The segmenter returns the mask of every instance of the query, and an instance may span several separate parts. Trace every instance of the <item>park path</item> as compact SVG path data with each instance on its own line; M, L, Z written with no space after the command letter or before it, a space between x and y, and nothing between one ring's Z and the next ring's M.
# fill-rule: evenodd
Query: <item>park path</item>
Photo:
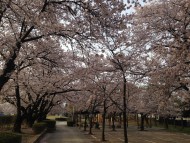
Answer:
M66 122L57 122L56 129L57 130L52 133L46 133L44 137L41 139L40 143L92 143L92 138L84 132L83 132L78 129L74 127L68 127L66 124Z
M101 130L97 129L93 129L93 135L89 135L88 132L85 132L80 129L76 127L68 127L65 122L57 122L57 127L56 131L52 133L48 133L44 136L40 142L41 143L102 143L100 142L101 134ZM149 129L146 131L138 131L137 127L135 126L129 126L128 131L129 143L190 143L190 135L185 134L181 133L167 132L166 130L159 128L153 128ZM116 132L111 131L111 129L107 127L105 135L106 135L107 143L122 143L124 142L123 137L123 129L119 129L118 128Z

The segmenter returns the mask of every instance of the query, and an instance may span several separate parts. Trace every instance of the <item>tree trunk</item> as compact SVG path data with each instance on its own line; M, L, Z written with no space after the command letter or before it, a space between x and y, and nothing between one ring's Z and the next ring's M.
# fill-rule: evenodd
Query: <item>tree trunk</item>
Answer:
M176 127L176 117L173 117L173 122L175 129Z
M111 129L111 114L110 112L108 119L108 125Z
M15 70L15 64L14 62L18 55L19 51L21 47L21 43L19 42L17 42L15 47L12 47L13 50L10 52L10 57L9 55L8 60L6 60L4 65L5 65L1 73L2 73L0 76L0 92L3 87L5 83L7 83L10 78L10 77Z
M104 106L103 111L102 120L103 118L102 125L102 134L101 141L105 141L105 124L106 110L106 101L104 101L104 103L103 108Z
M148 117L146 116L144 116L144 119L146 123L146 127L148 128L150 126Z
M81 124L82 118L81 119L81 114L80 112L79 119L79 130L81 128Z
M126 82L125 75L123 75L123 81L124 79L123 83L124 81L123 86L123 108L124 106L123 113L123 119L124 133L124 143L128 143L127 128L127 113L126 108L127 110L126 96Z
M122 126L122 113L119 113L119 125Z
M167 130L169 126L168 125L168 117L165 117L164 120L164 125Z
M89 120L90 118L89 127L89 134L92 135L92 115L91 113Z
M35 120L32 119L28 121L27 124L31 129L33 125L35 121Z
M181 116L181 127L184 128L183 116L182 118Z
M145 116L142 112L141 114L141 121L140 130L143 131L144 131L144 120Z
M28 115L27 114L28 118L27 116L26 122L29 127L32 127L35 121L35 120L34 116L33 118L31 114L30 116Z
M37 121L40 122L44 120L46 120L46 118L47 114L45 113L40 113L39 117L38 117Z
M76 124L78 128L79 125L79 117L77 112L76 117Z
M17 114L15 122L13 128L13 132L21 133L21 128L23 118L22 120L22 115L21 111L22 113L21 108L20 95L18 81L16 81L15 91L16 95L16 100L17 110Z
M152 118L151 115L149 121L150 119L150 122L149 127L152 128Z
M15 122L13 128L13 132L20 133L21 133L22 117L18 114L18 111L17 114Z
M87 125L87 115L85 113L85 118L84 127L84 131L86 131Z
M112 118L112 131L116 131L115 128L115 116L116 112L114 112Z

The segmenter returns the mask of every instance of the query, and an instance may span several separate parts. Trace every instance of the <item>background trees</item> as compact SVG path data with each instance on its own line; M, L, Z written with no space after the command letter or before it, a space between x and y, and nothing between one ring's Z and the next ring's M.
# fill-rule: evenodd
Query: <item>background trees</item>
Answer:
M114 25L122 23L120 17L114 17L114 14L120 13L124 8L123 2L108 1L61 1L48 0L42 1L13 1L1 1L1 7L0 26L1 30L0 34L1 40L1 47L0 56L1 60L0 85L0 89L4 95L7 94L5 100L17 106L17 116L20 123L15 131L20 132L20 124L22 121L21 116L24 116L26 110L24 106L27 106L27 110L31 110L33 105L38 103L38 108L44 108L47 106L51 107L55 104L52 97L58 94L71 91L76 83L76 75L71 71L75 68L75 72L78 72L75 67L79 62L73 62L71 58L68 61L69 54L64 55L63 50L67 51L72 50L72 58L77 55L75 52L81 50L80 57L82 57L82 53L85 48L93 48L92 41L102 37L104 29L114 28ZM112 21L105 21L107 17L111 18L111 14L113 16ZM7 93L12 91L11 95L12 99ZM46 108L47 112L51 109ZM7 87L2 88L6 84Z
M134 38L134 42L137 48L140 48L146 56L146 62L144 66L147 72L146 73L147 80L148 90L152 90L153 96L158 99L157 102L158 108L165 107L165 109L157 109L161 116L173 116L174 114L178 117L179 113L176 109L175 111L176 105L171 103L178 99L182 100L179 98L184 96L183 92L189 93L189 67L188 63L189 59L189 50L187 50L189 46L189 27L190 23L189 14L189 2L185 0L183 1L172 1L157 1L157 3L151 3L147 5L142 8L137 8L137 12L132 21L133 26ZM173 110L172 112L171 106ZM147 99L151 100L150 98Z
M2 10L1 11L0 22L1 32L0 34L1 38L1 60L0 89L2 89L3 85L7 82L14 71L16 66L15 63L16 58L19 56L21 50L30 50L33 48L37 49L42 46L47 46L48 41L51 40L56 41L61 48L61 45L66 46L73 44L71 48L78 47L89 45L89 41L94 38L101 37L103 28L112 28L112 24L116 25L116 23L120 22L120 19L116 19L112 22L106 22L104 17L110 17L116 13L120 12L124 9L124 5L120 2L110 1L109 2L103 1L61 1L48 0L42 1L39 0L34 2L29 0L25 1L1 1ZM77 42L82 44L76 45Z
M135 31L137 31L136 36L137 43L143 44L142 46L150 52L151 65L148 67L152 66L152 73L157 73L159 81L159 74L166 77L168 82L172 82L171 84L177 88L182 88L188 90L186 86L188 81L188 64L189 56L188 52L189 38L189 8L189 2L185 1L173 1L161 2L150 6L146 6L145 9L139 10L138 17L136 22L141 23L137 26Z
M1 0L0 5L0 84L1 97L18 108L17 109L17 121L14 130L20 132L20 127L23 120L26 120L31 126L35 120L42 120L53 107L64 102L68 102L72 105L76 104L78 111L88 111L92 113L97 109L103 112L103 120L108 110L111 113L110 109L123 111L123 118L125 142L128 142L127 133L127 113L132 112L141 113L141 115L153 114L165 116L176 116L180 114L178 109L183 105L187 107L189 100L189 71L190 21L189 15L190 11L190 2L186 0L169 0L165 1L159 0L142 5L142 1L125 1L127 6L121 1L109 0L69 1L53 0L35 1L27 0L23 1ZM126 14L125 10L133 5L136 6L134 13ZM114 104L114 108L108 108ZM102 140L105 140L103 133ZM171 111L172 108L176 110Z

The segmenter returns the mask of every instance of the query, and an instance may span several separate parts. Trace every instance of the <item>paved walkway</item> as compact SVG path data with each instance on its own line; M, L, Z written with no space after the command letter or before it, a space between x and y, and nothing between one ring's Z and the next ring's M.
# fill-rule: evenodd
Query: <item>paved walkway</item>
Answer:
M101 130L93 128L92 133L93 131L93 135L89 135L88 132L85 132L81 130L76 127L68 127L66 126L66 122L57 122L57 129L55 132L51 133L47 133L40 143L102 143L100 142L101 136ZM129 143L190 143L190 135L185 134L181 133L172 133L168 132L163 129L159 128L152 128L147 130L149 131L138 131L136 126L129 126L128 131L128 133ZM105 134L107 141L106 143L122 143L124 142L123 137L123 129L115 129L118 131L112 131L110 128L106 127L106 132Z
M91 142L92 140L91 136L87 135L86 133L81 131L78 129L74 127L67 127L66 122L57 122L56 131L52 133L47 133L44 137L40 142L41 143L93 143Z

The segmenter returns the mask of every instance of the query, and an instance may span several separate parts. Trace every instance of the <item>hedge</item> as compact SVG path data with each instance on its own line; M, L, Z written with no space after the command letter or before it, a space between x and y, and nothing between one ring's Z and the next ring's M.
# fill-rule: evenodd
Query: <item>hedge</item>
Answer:
M52 131L55 130L56 126L56 121L54 120L44 120L43 122L47 123L46 124L47 129L48 131Z
M16 116L10 115L3 115L5 116L0 116L0 125L8 125L14 123Z
M8 132L0 132L0 143L21 143L22 141L22 135L14 133Z
M68 118L67 121L67 126L73 127L75 124L75 123L72 119Z
M39 134L40 133L46 129L47 125L45 122L36 122L38 123L34 123L32 129L33 130L35 134Z
M55 118L56 121L67 121L67 118L65 117L58 117L60 118Z

